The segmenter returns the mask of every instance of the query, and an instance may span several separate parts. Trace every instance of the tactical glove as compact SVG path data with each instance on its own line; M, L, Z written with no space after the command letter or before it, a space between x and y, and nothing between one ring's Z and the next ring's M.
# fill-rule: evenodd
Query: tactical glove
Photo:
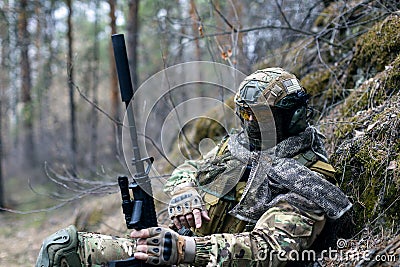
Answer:
M171 200L169 204L168 210L170 218L173 220L175 226L180 230L183 226L187 228L193 227L200 228L202 223L202 218L208 221L211 219L209 218L202 199L197 190L191 187L184 187L175 193Z
M172 265L184 263L193 263L195 256L195 242L193 237L182 236L170 229L161 227L155 227L133 232L130 237L139 238L134 256L138 259L144 260L148 263L154 265Z

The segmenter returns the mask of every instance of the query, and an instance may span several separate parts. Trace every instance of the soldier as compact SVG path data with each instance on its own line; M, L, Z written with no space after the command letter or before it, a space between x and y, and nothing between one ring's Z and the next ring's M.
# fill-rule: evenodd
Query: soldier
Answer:
M76 233L74 226L64 229L45 240L37 262L37 266L99 266L111 260L127 258L132 255L153 265L177 265L185 263L196 266L282 266L289 260L297 260L300 252L310 247L321 232L327 219L338 219L351 207L351 203L341 190L329 181L334 175L334 169L328 162L321 136L316 129L308 125L308 96L295 76L280 68L268 68L254 72L242 82L235 96L236 112L242 121L242 130L224 138L221 143L200 160L186 162L173 172L165 187L172 195L168 210L172 223L170 228L157 227L131 232L132 239L113 238L89 233Z

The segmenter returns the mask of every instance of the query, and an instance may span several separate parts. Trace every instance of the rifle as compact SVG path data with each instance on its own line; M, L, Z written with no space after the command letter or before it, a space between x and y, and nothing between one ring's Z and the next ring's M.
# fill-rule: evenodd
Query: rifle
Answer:
M112 42L122 101L125 103L133 151L132 165L136 167L136 173L133 178L133 181L129 183L128 177L124 176L118 177L118 183L120 188L122 200L122 209L125 216L126 225L128 229L140 230L146 228L157 226L157 220L153 198L145 192L152 193L151 183L148 175L154 160L152 157L145 158L141 158L138 142L138 138L133 109L130 103L133 98L133 92L124 36L123 34L115 34L111 36ZM124 266L137 267L153 266L132 257L125 260L110 261L107 265L111 267L120 267ZM130 196L129 189L132 191L133 201ZM145 162L148 164L147 168L143 167Z

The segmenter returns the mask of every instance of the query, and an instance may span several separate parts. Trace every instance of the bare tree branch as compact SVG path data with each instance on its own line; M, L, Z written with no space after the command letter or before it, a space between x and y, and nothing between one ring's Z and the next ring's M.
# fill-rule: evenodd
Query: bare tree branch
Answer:
M213 8L221 18L228 26L230 28L231 28L233 32L237 32L237 30L229 21L217 8L213 2L214 1L210 0L210 2Z
M86 96L75 83L71 82L73 86L78 92L82 98L90 104L96 109L104 115L110 120L116 124L116 125L123 126L123 123L115 119L105 111L97 104L95 103Z
M279 4L279 0L275 0L275 2L278 8L280 13L284 20L286 24L289 29L293 29L290 22L289 21L286 16L286 15L282 9L282 7L280 3Z

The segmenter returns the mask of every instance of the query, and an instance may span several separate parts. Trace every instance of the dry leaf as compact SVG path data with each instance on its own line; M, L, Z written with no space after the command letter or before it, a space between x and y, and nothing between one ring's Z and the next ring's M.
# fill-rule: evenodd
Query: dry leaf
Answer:
M369 131L373 129L376 125L378 122L377 120L376 122L375 122L371 124L367 127L367 131Z
M363 137L365 135L364 131L361 131L355 130L355 137Z
M397 162L394 160L392 160L389 164L387 168L387 170L395 170L397 167Z

